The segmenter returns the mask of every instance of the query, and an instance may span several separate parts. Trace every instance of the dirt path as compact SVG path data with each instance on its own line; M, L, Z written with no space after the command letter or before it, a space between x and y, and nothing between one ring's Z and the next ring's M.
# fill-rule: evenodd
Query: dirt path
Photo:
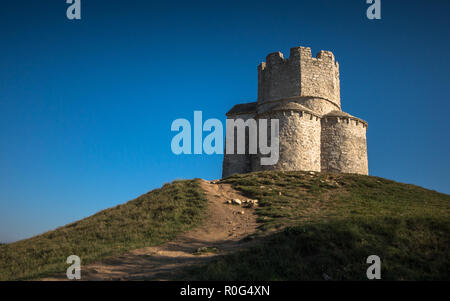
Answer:
M202 225L161 246L143 248L134 250L120 256L110 258L98 263L82 267L82 280L167 280L179 276L186 266L206 262L215 256L247 247L252 243L240 243L241 239L256 231L257 224L253 208L243 208L242 206L226 204L226 201L235 198L242 200L248 199L241 195L227 184L212 184L214 182L202 181L202 187L207 195L209 202L207 219ZM193 254L200 248L216 248L219 252L199 255ZM54 278L45 280L59 280Z

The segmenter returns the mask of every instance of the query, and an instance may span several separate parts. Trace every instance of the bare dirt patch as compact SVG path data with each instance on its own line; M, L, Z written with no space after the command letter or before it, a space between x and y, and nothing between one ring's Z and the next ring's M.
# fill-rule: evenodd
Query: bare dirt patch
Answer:
M216 256L249 247L253 242L242 242L241 240L256 231L257 226L254 208L246 208L242 206L227 204L228 200L235 198L242 200L247 200L228 184L214 184L214 181L202 181L201 185L205 192L209 201L208 208L208 215L203 225L183 234L176 239L160 246L148 247L134 250L120 256L110 258L97 263L82 267L82 280L167 280L178 278L182 275L184 268L190 265L204 263ZM65 280L65 275L60 277L42 279L45 280Z

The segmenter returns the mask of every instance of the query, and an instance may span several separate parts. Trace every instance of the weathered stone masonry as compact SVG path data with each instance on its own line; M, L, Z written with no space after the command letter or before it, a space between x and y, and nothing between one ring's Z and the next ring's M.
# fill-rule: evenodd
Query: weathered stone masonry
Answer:
M269 54L264 62L258 66L258 95L257 102L236 105L226 114L228 119L278 119L280 127L280 150L278 163L274 165L260 166L259 154L253 155L248 154L248 148L245 155L231 155L225 154L223 164L223 178L235 173L243 173L260 170L295 170L322 171L346 173L368 174L367 148L366 139L367 122L341 111L339 65L335 60L333 53L326 51L321 51L313 58L309 47L297 47L291 49L289 58L285 59L282 53L278 52Z

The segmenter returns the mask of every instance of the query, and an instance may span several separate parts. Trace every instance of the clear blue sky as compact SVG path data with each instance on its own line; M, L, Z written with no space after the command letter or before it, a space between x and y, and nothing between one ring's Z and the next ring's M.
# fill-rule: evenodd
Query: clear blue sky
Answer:
M205 118L225 118L226 111L235 103L255 101L257 84L257 66L269 52L282 51L287 57L290 46L310 46L314 54L322 49L333 51L340 64L341 78L341 96L344 110L368 121L368 149L370 174L450 193L449 97L450 93L450 1L382 0L382 21L370 21L365 17L366 0L338 1L313 0L305 1L171 1L166 3L147 1L82 0L82 21L69 21L65 16L66 1L4 0L0 6L0 241L11 241L31 236L74 221L131 199L174 179L199 177L209 179L221 178L222 155L177 156L171 153L170 142L174 134L169 128L175 118L193 119L193 110L202 110Z

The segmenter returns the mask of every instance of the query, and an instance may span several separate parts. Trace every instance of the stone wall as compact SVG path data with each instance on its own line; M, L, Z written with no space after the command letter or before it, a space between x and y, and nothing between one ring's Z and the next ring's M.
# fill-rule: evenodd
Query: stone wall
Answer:
M252 170L284 170L289 171L298 170L321 171L320 150L320 118L315 114L300 110L279 110L275 109L259 116L260 119L279 119L279 135L280 143L278 164L272 165L261 165L260 162L261 155L255 156L252 162ZM270 121L268 120L268 136L271 132Z
M292 97L290 98L282 99L274 101L266 102L258 105L257 110L258 114L261 114L265 112L269 111L273 108L281 104L290 103L296 103L301 105L320 115L323 115L336 110L340 110L340 107L336 104L326 99L313 97Z
M333 53L328 51L320 51L315 58L312 57L310 48L301 49L301 47L295 52L299 52L301 56L300 62L301 76L301 96L310 96L327 99L335 103L340 107L340 90L339 69L339 65L335 60Z
M326 172L349 173L354 173L368 175L367 145L366 138L367 123L356 118L339 116L329 116L325 115L322 119L321 124L321 169Z
M251 159L249 155L248 156L249 151L248 144L249 141L248 136L248 130L246 130L246 154L237 154L237 134L235 129L234 138L234 150L233 154L227 154L226 144L225 146L224 159L223 161L222 176L224 178L236 173L247 173L252 171L251 166ZM228 116L229 119L242 119L245 121L251 118L255 118L255 113L242 113L240 114L236 114Z
M282 52L276 52L268 55L265 63L261 63L258 68L258 102L259 104L272 101L301 95L300 90L300 60L292 60L284 59Z
M258 104L299 96L322 98L330 101L334 103L340 108L340 96L339 65L335 60L334 55L328 51L320 51L315 58L312 58L310 47L297 47L291 49L289 59L285 59L281 52L270 53L266 58L266 62L261 63L258 68Z

